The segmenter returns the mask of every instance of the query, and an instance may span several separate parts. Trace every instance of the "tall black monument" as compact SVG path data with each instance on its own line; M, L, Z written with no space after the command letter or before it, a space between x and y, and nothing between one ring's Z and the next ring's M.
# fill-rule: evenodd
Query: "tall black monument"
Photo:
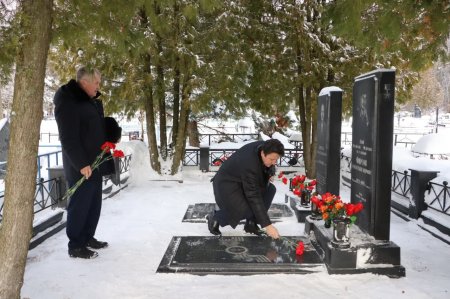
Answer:
M316 175L317 181L317 193L322 194L328 192L339 196L340 174L340 160L341 138L342 90L337 87L326 87L320 93L318 99L318 114L317 137Z
M358 226L378 240L389 240L390 226L391 182L393 141L395 70L380 69L356 77L353 89L352 159L351 176L351 203L362 202L365 208L358 216Z

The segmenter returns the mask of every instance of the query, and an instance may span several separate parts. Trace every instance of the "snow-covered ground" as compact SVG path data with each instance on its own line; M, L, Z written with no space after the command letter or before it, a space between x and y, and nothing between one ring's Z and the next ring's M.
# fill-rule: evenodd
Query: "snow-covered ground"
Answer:
M447 264L450 259L450 246L421 229L419 225L426 226L421 220L407 222L391 213L391 240L401 247L401 263L406 269L406 277L397 279L370 274L346 275L329 275L325 272L307 275L279 274L244 276L227 276L217 275L197 276L186 274L157 274L156 270L173 236L205 236L209 234L205 223L185 223L182 219L189 204L214 202L212 187L209 180L213 173L203 173L195 169L185 169L177 179L182 179L183 183L161 177L149 170L148 152L141 141L120 143L126 154L133 153L130 175L130 185L111 199L105 200L97 233L97 238L110 242L110 247L99 251L99 257L93 260L72 259L67 256L67 238L63 230L29 252L22 291L23 298L190 298L283 298L400 298L450 298L450 269ZM441 171L434 181L438 183L450 179L450 160L432 160L426 157L415 158L408 147L395 147L393 161L395 170L401 171L411 168ZM434 127L428 127L428 118L416 119L404 117L396 122L395 131L429 133ZM275 224L282 235L303 235L304 227L294 216ZM287 187L276 180L277 192L274 202L283 203ZM242 225L235 230L222 228L224 235L244 235ZM56 133L53 120L41 126L41 132ZM234 133L241 133L238 126L222 122L222 127ZM351 190L341 185L341 197L349 199ZM121 125L129 130L139 130L139 122ZM230 148L242 145L221 143L220 148ZM349 122L343 122L343 131L352 131ZM213 127L219 125L212 121L207 125ZM449 128L439 128L440 132Z
M447 264L450 259L450 246L421 229L416 221L407 222L391 213L391 240L401 247L401 263L406 269L406 277L397 279L370 274L344 275L329 275L325 272L307 275L279 274L244 276L232 276L214 275L198 276L186 274L160 274L155 272L173 236L209 236L206 223L185 223L182 219L189 204L214 202L210 179L213 173L202 173L197 170L185 170L182 175L183 183L172 181L154 181L155 174L145 168L145 150L136 144L120 144L127 151L133 151L132 168L138 169L130 174L130 186L112 198L104 201L102 213L96 236L111 243L109 247L99 251L99 257L93 260L72 259L67 256L67 238L63 230L29 252L22 292L23 298L198 298L268 298L450 298L450 269ZM275 224L282 235L302 235L305 227L293 216ZM278 189L274 202L283 203L287 187L278 180L274 182ZM235 230L228 227L221 229L225 236L244 235L242 225ZM341 194L344 199L350 196L349 189L341 186Z

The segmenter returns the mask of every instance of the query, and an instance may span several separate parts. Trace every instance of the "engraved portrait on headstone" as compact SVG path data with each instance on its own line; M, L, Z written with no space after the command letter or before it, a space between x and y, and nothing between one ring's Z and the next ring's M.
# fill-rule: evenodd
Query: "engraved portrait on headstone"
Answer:
M359 103L359 107L357 108L359 113L358 114L361 120L361 123L366 125L367 127L369 124L369 118L367 110L367 104L368 106L367 100L367 96L366 94L362 94Z
M377 239L389 240L390 206L390 192L392 164L392 147L393 137L395 70L378 70L359 76L355 80L353 91L352 157L351 176L351 203L361 202L365 207L358 218L358 225Z

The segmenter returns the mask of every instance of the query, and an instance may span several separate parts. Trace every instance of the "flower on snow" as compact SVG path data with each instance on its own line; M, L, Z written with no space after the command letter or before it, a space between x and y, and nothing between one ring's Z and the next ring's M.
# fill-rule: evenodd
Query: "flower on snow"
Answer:
M301 241L299 241L297 246L296 249L296 255L302 255L304 252L304 243Z

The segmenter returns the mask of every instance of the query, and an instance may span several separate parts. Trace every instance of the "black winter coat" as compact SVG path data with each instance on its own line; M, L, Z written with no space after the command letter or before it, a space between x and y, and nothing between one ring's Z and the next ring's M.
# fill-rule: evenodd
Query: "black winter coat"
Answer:
M263 196L267 189L269 178L272 174L273 168L268 168L263 164L260 153L263 141L257 141L245 145L238 150L228 159L221 165L213 181L215 198L217 203L221 210L225 210L229 218L230 225L235 228L241 219L243 219L245 211L251 209L256 218L257 223L264 227L271 224L271 222L264 205Z
M60 139L62 145L63 161L66 179L72 181L76 181L82 177L80 170L85 167L92 164L101 151L101 146L105 141L105 128L103 107L101 101L96 99L92 99L83 91L75 80L70 80L69 82L58 89L54 97L55 111L55 116L58 127Z

